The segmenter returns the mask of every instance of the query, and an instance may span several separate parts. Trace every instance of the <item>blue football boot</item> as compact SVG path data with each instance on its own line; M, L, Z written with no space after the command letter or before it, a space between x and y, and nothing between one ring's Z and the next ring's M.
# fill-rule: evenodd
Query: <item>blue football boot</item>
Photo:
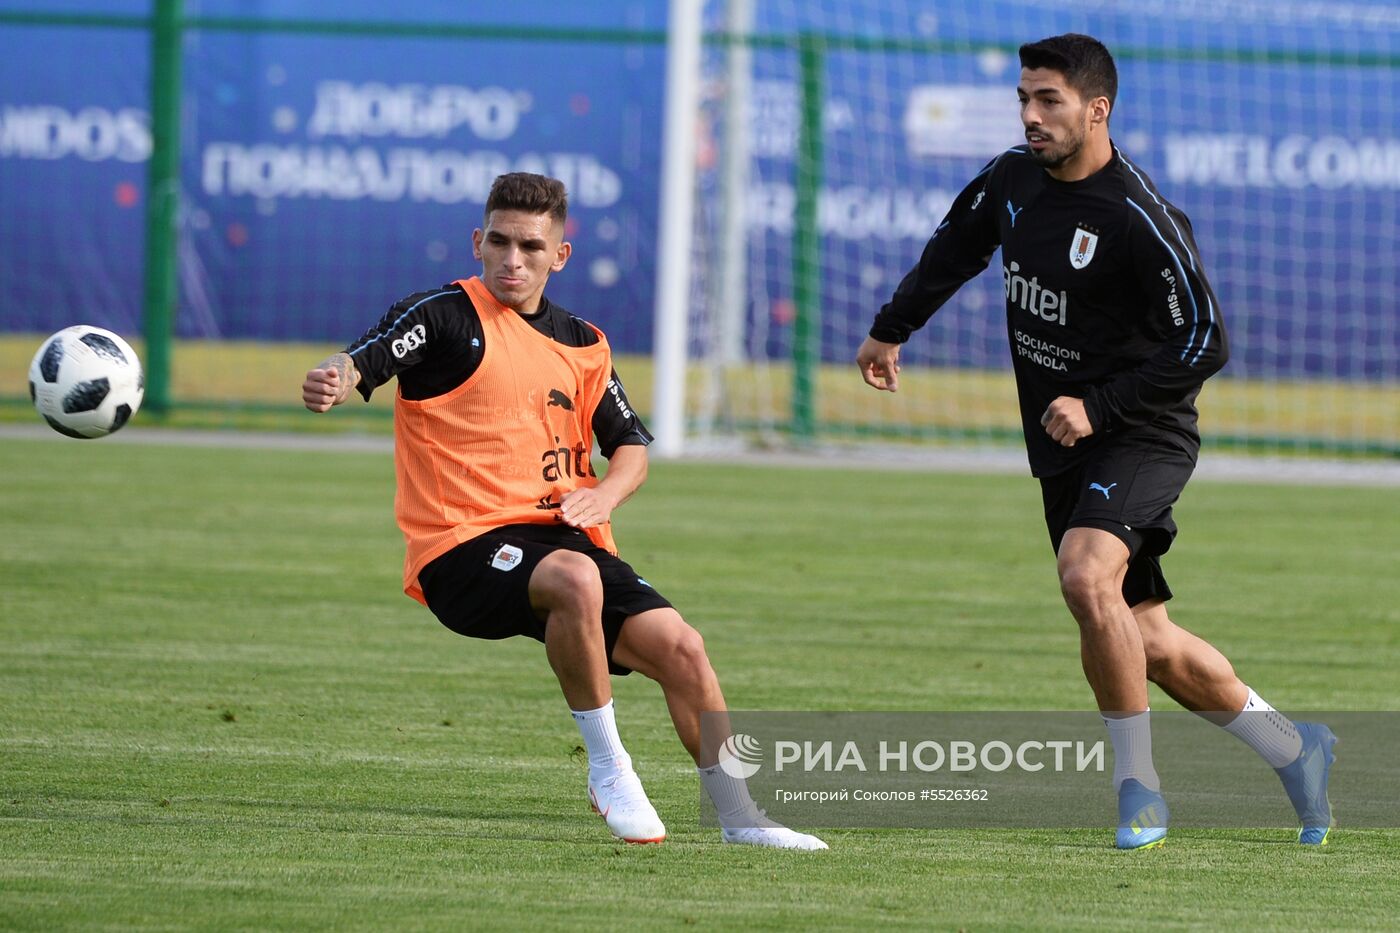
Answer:
M1155 848L1163 844L1166 837L1169 814L1167 806L1160 792L1148 789L1136 779L1130 778L1123 781L1119 789L1119 822L1116 833L1115 844L1118 849L1126 850Z
M1326 845L1330 829L1334 823L1328 792L1328 780L1331 767L1335 760L1333 749L1338 739L1326 725L1318 723L1297 722L1296 726L1302 737L1301 755L1292 763L1276 770L1301 822L1298 840L1303 845Z

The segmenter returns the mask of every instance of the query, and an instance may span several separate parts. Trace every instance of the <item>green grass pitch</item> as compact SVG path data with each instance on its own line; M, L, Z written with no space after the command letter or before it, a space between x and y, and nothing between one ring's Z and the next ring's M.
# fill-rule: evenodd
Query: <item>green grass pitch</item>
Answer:
M1285 830L1175 830L1161 851L1116 853L1104 829L1038 831L825 831L832 850L808 855L727 847L697 822L698 786L654 685L636 676L615 681L621 729L672 836L659 848L618 845L587 807L577 736L537 643L479 643L454 636L399 592L400 542L391 518L391 459L371 453L213 449L54 440L0 440L0 897L0 929L868 928L877 924L926 929L1389 928L1400 914L1400 831L1341 827L1326 850L1300 850ZM656 463L648 486L618 514L618 538L625 555L703 631L732 706L749 709L1088 709L1074 628L1059 600L1034 483L1028 478ZM1400 709L1399 490L1196 483L1178 509L1183 532L1165 566L1178 592L1175 618L1223 647L1247 681L1283 708Z

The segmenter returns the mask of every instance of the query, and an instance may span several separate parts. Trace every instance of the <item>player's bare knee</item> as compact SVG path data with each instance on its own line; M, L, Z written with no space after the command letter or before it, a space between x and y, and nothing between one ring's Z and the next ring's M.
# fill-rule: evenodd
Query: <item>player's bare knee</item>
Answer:
M1091 564L1061 562L1059 569L1061 591L1066 603L1080 622L1101 615L1104 608L1114 601L1115 580Z
M712 675L712 670L702 637L699 632L688 625L684 625L683 630L678 638L676 646L676 657L686 673L688 679L703 679Z
M664 662L661 667L661 678L676 684L697 684L713 677L713 672L706 651L703 639L699 632L684 622L680 622L668 640Z
M597 565L586 556L570 551L554 551L539 563L531 577L529 586L532 603L551 612L557 611L567 614L591 614L600 609L602 602L602 582Z

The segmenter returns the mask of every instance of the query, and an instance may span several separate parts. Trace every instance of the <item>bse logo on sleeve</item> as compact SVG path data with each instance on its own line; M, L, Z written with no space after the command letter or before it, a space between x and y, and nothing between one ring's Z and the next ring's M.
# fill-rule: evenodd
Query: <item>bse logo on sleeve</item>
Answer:
M409 330L400 338L394 340L391 344L391 351L395 357L401 359L408 353L425 345L427 340L425 326L419 323Z

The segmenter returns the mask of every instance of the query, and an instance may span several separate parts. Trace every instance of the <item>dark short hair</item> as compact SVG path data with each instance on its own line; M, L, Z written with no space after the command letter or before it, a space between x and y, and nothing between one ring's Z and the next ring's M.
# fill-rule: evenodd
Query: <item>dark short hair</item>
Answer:
M515 172L498 176L493 183L485 203L484 218L488 219L494 210L514 210L532 214L549 214L554 220L562 223L567 218L568 200L567 190L561 181L544 175L522 172Z
M1111 108L1115 101L1118 83L1116 65L1108 50L1098 39L1082 34L1068 33L1021 45L1019 52L1021 67L1029 69L1049 69L1061 73L1069 85L1086 101L1102 96L1108 98Z

